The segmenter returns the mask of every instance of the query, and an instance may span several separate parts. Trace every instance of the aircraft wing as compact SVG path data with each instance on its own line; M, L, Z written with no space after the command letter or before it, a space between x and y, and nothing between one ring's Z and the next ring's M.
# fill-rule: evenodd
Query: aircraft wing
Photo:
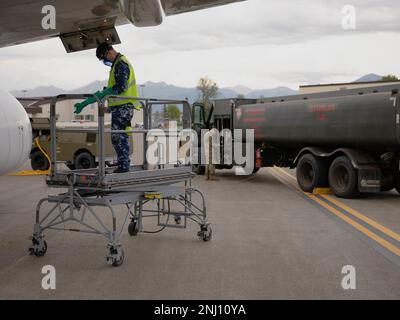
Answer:
M177 14L198 10L204 9L208 8L227 4L242 1L247 1L245 0L161 0L164 11L167 16Z
M120 42L115 26L130 23L138 27L156 26L162 23L163 17L195 10L199 10L245 0L84 0L76 1L56 0L50 1L44 0L0 0L0 48L54 37L60 37L67 52L73 52L95 48L100 42L107 41L115 45ZM55 29L43 29L43 20L47 26L50 20L50 13L45 6L51 4L55 10Z

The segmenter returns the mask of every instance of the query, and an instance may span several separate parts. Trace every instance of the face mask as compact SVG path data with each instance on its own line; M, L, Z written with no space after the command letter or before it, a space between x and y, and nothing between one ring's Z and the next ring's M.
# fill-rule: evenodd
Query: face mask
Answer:
M112 65L112 62L106 59L103 59L102 61L104 65L108 66L109 67L113 66Z

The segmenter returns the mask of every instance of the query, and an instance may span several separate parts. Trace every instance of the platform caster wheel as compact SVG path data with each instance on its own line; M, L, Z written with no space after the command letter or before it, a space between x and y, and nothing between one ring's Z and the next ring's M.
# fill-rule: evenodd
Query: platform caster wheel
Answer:
M206 242L211 240L212 236L212 228L208 225L204 226L201 226L201 231L198 232L198 237L204 241Z
M128 232L130 236L135 236L137 235L139 231L138 226L138 224L136 220L133 220L129 223L128 228Z
M175 218L174 219L176 224L179 225L181 224L181 220L182 220L180 216L175 216Z
M211 240L212 238L212 230L209 226L207 233L206 231L203 235L203 241L205 241L206 242Z
M113 264L112 262L112 266L116 267L121 266L124 260L124 252L121 248L121 254L119 259L114 259Z
M42 257L46 254L47 250L47 242L45 241L46 240L33 238L32 241L32 245L29 249L30 255L34 255L37 257Z
M111 247L109 253L109 254L106 258L107 263L115 267L118 267L122 265L124 260L124 252L122 248L120 247Z

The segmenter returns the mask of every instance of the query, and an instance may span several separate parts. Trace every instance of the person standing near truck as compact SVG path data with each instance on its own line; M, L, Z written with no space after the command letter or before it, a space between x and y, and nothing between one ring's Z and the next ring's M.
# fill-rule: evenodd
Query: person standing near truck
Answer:
M97 98L102 99L106 96L111 95L117 95L123 98L108 98L108 106L112 114L111 125L112 130L124 130L131 126L131 121L133 117L134 109L138 107L137 100L128 97L138 97L138 90L134 70L131 64L125 56L119 53L108 43L102 43L97 47L96 54L97 58L107 66L111 67L107 88L105 90L96 92L95 95ZM122 173L129 172L130 166L130 160L129 139L127 133L112 133L111 137L113 146L116 152L118 161L118 167L113 173ZM74 113L78 114L89 104L96 102L92 97L82 102L75 104L75 109ZM125 100L123 97L127 97Z

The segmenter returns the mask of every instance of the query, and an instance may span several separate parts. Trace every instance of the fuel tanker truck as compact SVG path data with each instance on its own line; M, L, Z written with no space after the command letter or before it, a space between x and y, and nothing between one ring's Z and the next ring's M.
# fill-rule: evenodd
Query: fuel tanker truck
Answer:
M261 167L276 167L296 168L297 183L304 192L312 192L316 188L329 187L336 196L347 198L357 197L362 193L375 193L396 188L400 193L400 174L399 170L400 148L400 116L399 85L346 90L324 93L263 99L226 99L214 101L207 120L194 122L196 127L215 127L220 131L224 129L254 129L254 146L255 172ZM194 118L205 118L200 109L194 105ZM231 168L233 164L223 163L224 158L219 162L216 169ZM220 148L224 148L223 142Z

